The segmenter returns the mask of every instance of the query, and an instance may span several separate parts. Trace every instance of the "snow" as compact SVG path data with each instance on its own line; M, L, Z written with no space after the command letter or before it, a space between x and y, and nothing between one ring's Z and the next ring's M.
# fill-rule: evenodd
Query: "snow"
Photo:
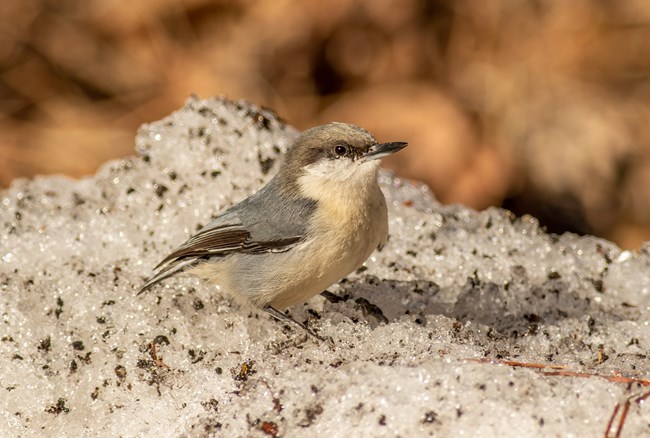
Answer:
M383 173L380 180L389 204L390 243L372 255L363 268L329 290L350 299L333 305L318 296L291 309L291 314L334 342L319 341L262 313L240 309L226 293L192 278L174 278L140 296L136 291L158 261L218 212L256 191L276 172L283 152L298 133L269 112L244 102L191 97L183 108L162 120L142 127L136 139L137 157L109 162L94 176L77 182L59 176L17 181L0 195L0 427L1 436L343 436L602 436L616 404L650 391L650 327L650 245L636 255L599 238L546 234L533 217L516 218L500 208L478 212L459 206L441 206L424 186ZM650 434L649 399L632 403L625 423L624 437ZM564 366L557 369L505 365L503 361Z

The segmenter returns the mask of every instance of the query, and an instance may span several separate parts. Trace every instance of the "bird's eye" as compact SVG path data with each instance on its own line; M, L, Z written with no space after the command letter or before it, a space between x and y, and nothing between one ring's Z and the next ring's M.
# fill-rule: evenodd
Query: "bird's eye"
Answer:
M335 153L340 156L344 156L347 152L347 148L346 147L341 145L337 145L334 149Z

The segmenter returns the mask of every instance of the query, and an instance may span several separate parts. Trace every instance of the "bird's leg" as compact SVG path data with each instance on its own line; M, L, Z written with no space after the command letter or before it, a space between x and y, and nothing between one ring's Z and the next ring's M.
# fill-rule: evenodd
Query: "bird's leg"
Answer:
M325 339L321 337L314 332L305 325L288 316L271 306L268 306L263 309L265 311L278 320L282 322L289 322L299 326L303 329L308 333L321 341L325 341Z
M340 297L340 296L328 291L327 289L319 294L322 296L326 299L331 303L337 303L347 301L350 297L347 295L343 296L345 297Z

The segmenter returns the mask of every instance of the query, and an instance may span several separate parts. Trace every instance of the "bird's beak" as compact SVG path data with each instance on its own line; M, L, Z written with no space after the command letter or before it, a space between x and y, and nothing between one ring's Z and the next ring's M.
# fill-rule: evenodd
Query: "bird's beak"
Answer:
M382 158L392 154L406 147L408 143L404 142L389 142L372 146L362 157L362 161L368 161Z

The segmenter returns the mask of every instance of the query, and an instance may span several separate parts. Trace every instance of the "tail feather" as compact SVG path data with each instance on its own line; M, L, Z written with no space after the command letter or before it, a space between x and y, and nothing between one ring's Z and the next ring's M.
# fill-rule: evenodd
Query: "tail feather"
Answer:
M167 266L160 270L146 281L144 285L140 289L137 294L138 296L144 292L163 280L172 276L187 269L195 265L199 262L199 258L193 258L188 260L171 262Z

